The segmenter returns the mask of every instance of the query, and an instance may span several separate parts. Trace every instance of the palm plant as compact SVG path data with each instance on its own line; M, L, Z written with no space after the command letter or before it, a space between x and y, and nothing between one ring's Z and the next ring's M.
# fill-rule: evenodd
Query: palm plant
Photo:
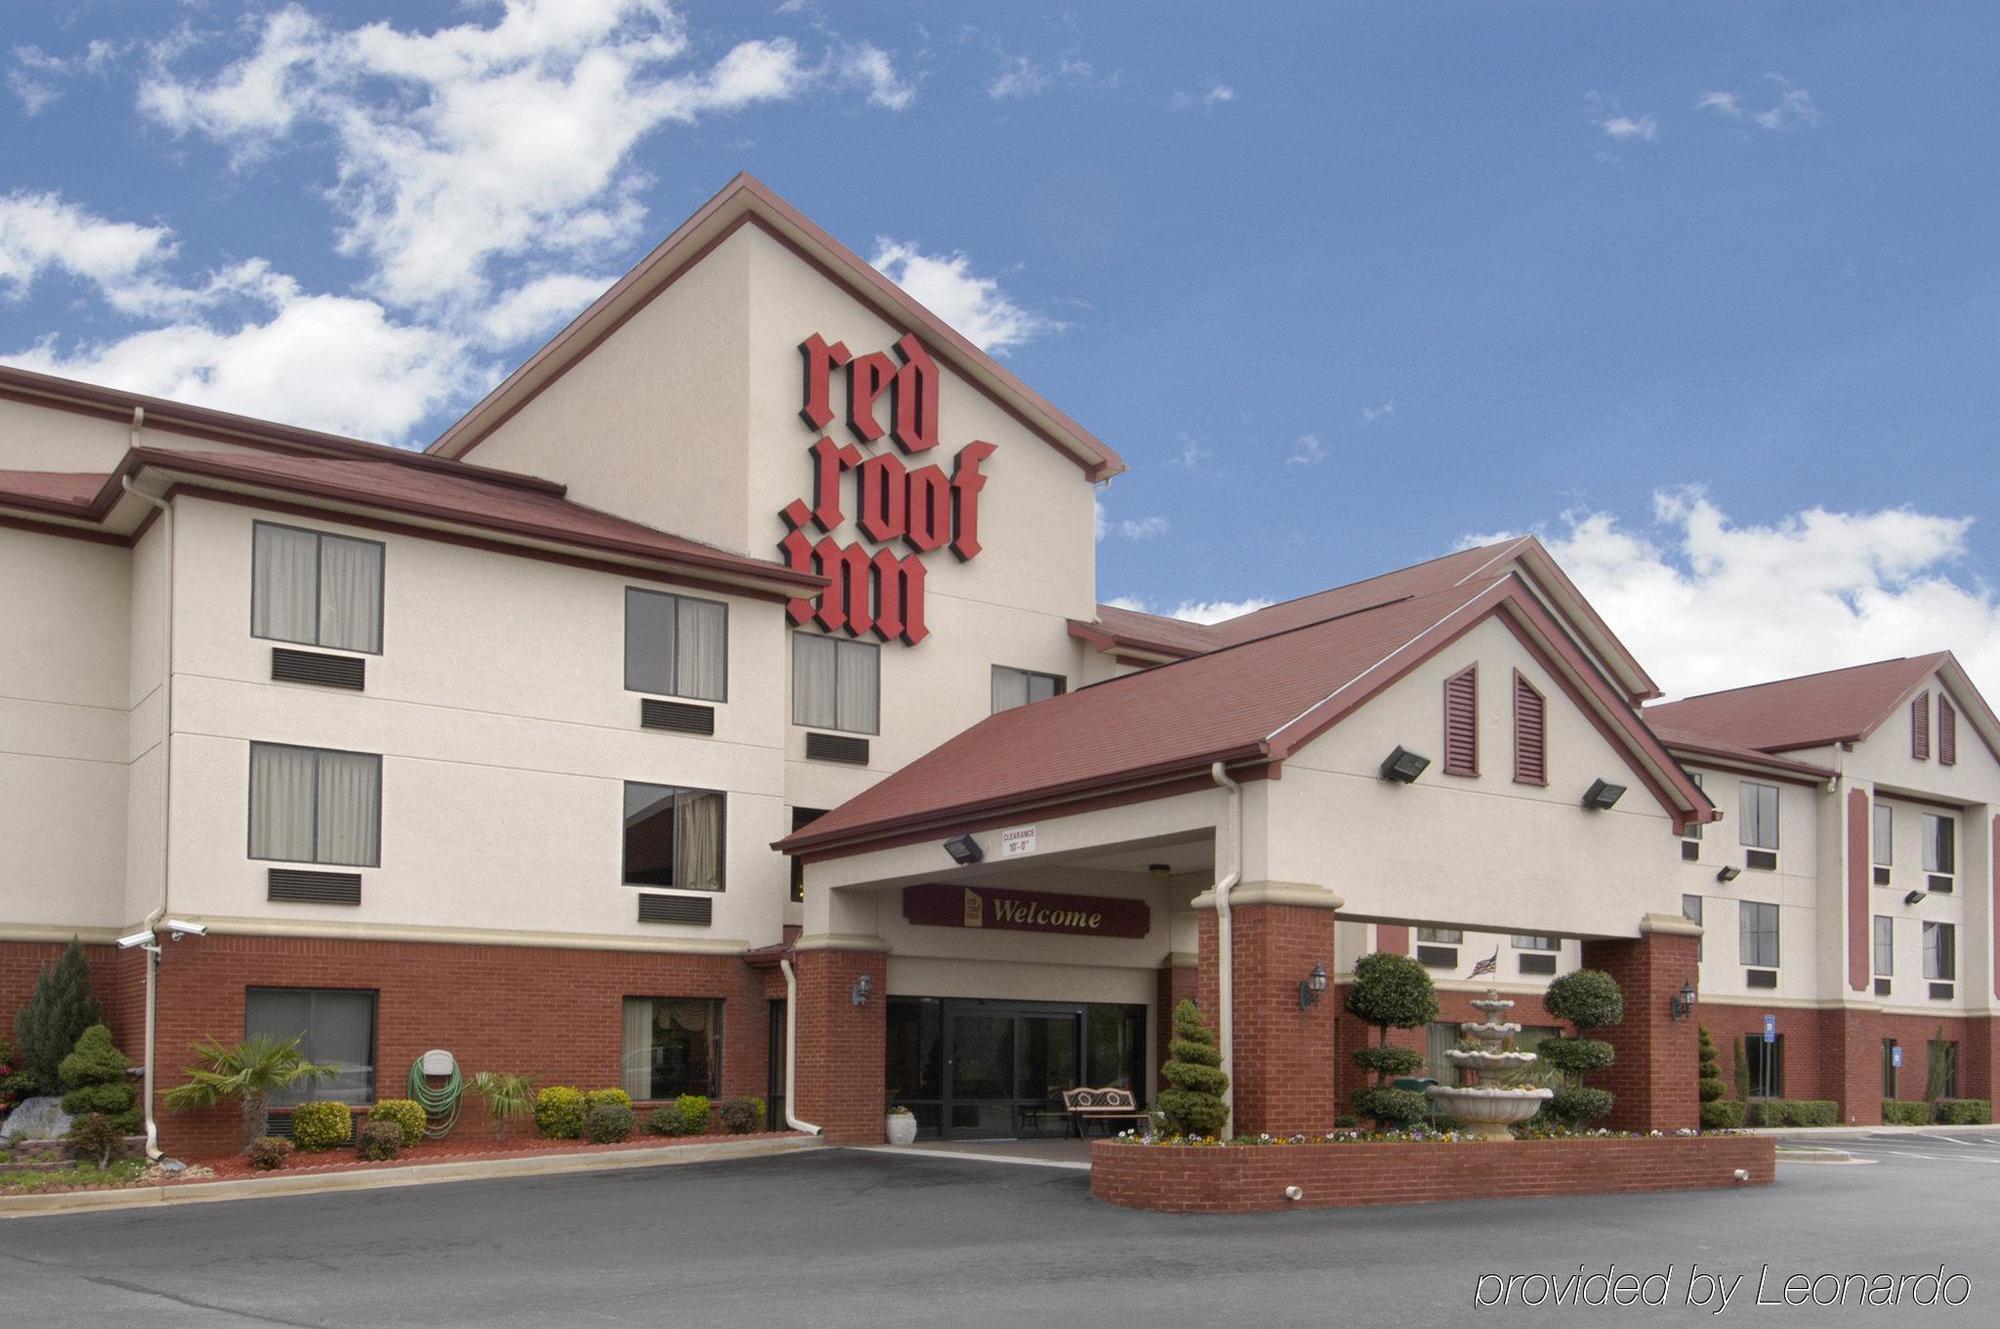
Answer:
M492 1122L495 1141L503 1140L511 1117L526 1115L532 1108L532 1085L528 1076L515 1073L483 1071L473 1076L470 1087L484 1100Z
M337 1067L309 1062L298 1049L304 1033L290 1040L279 1040L266 1035L253 1035L230 1047L211 1039L196 1043L193 1050L202 1062L185 1070L190 1081L167 1092L163 1101L173 1111L199 1110L215 1106L220 1100L240 1099L246 1148L267 1134L270 1095L290 1088L302 1080L322 1080L335 1075Z

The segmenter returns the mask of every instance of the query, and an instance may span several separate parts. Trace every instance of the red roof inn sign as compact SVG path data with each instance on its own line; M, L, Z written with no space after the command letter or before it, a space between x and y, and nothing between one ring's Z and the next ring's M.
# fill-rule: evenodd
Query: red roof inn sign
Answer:
M1118 938L1144 938L1150 930L1150 909L1146 901L1126 898L1078 896L991 888L973 888L934 883L909 886L903 890L903 915L910 924L1022 931Z
M978 499L986 479L979 467L996 449L992 442L970 441L952 459L950 475L937 463L910 467L888 448L867 455L857 446L891 438L902 454L914 457L939 447L938 367L913 335L904 334L889 352L855 355L841 342L828 343L816 332L800 345L804 372L803 420L819 436L808 449L814 477L812 502L796 499L779 512L788 532L778 545L789 567L826 576L830 583L816 600L793 599L787 609L794 623L915 644L928 635L924 614L925 565L920 557L947 544L961 562L978 556ZM836 442L832 432L831 382L835 369L846 370L846 430L857 442ZM862 539L842 544L834 538L849 520L843 501L844 476L854 473L855 521ZM889 423L885 430L880 415L886 405Z

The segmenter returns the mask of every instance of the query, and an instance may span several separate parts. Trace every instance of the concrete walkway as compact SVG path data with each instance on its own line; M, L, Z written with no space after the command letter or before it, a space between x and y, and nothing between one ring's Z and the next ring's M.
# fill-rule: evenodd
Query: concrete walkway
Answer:
M1066 1139L920 1141L907 1146L886 1145L866 1147L869 1152L961 1161L972 1161L1088 1171L1090 1167L1090 1140Z

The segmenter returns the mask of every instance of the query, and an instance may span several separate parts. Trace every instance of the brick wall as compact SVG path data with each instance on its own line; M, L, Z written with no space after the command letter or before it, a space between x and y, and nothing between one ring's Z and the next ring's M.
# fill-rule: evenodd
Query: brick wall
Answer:
M1694 1127L1699 1123L1695 1068L1698 1064L1698 1026L1694 1018L1675 1021L1669 1017L1669 1000L1696 976L1697 937L1652 932L1636 939L1585 940L1582 947L1582 966L1605 971L1618 982L1623 995L1624 1019L1617 1027L1589 1031L1589 1036L1611 1043L1616 1051L1616 1064L1587 1077L1586 1084L1612 1091L1616 1103L1604 1126L1625 1130L1669 1130Z
M1162 1066L1169 1058L1168 1048L1172 1035L1174 1009L1182 999L1199 1001L1196 967L1192 966L1177 966L1165 965L1158 972L1154 1023L1155 1041L1155 1068ZM1162 1079L1160 1088L1166 1087Z
M137 1062L143 1055L144 951L122 951L112 945L87 945L85 951L92 987L102 1006L104 1022L111 1028L120 1047ZM64 949L63 943L0 942L0 1036L12 1040L15 1014L28 1001L41 975L51 968Z
M1243 1134L1331 1130L1337 1112L1334 1063L1337 995L1330 987L1317 1005L1301 1010L1298 987L1316 965L1333 968L1335 915L1333 910L1282 904L1253 904L1232 910L1234 1007L1233 1052L1235 1118L1230 1129ZM1198 986L1203 1013L1219 1010L1217 919L1214 910L1203 910L1199 918Z
M1701 1137L1545 1140L1437 1145L1386 1143L1317 1144L1236 1148L1155 1147L1100 1140L1092 1146L1091 1191L1095 1198L1124 1207L1176 1213L1240 1213L1292 1208L1318 1208L1714 1188L1772 1183L1775 1173L1775 1141L1767 1136L1718 1135ZM1302 1188L1303 1198L1293 1202L1283 1194L1289 1185ZM1738 1168L1749 1172L1748 1184L1734 1179Z
M798 989L796 1096L795 1115L820 1127L825 1138L839 1144L880 1144L885 1140L886 954L881 951L811 950L799 952L795 960ZM865 974L873 986L865 1005L855 1006L852 996L855 980Z
M1698 1007L1694 1022L1709 1029L1717 1044L1724 1078L1735 1098L1733 1042L1738 1039L1761 1040L1764 1014L1774 1015L1784 1040L1782 1097L1797 1099L1829 1099L1841 1103L1841 1120L1854 1124L1879 1124L1882 1097L1881 1040L1893 1038L1901 1045L1903 1061L1898 1077L1897 1098L1916 1102L1924 1097L1929 1071L1929 1044L1942 1027L1944 1039L1959 1043L1959 1097L1993 1098L1995 1020L1983 1017L1909 1015L1848 1008L1797 1009L1705 1002Z

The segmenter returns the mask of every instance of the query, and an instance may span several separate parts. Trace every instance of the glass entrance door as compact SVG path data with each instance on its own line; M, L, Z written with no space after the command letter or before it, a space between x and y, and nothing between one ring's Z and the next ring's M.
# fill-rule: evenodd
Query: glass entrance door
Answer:
M942 1134L947 1138L1008 1138L1062 1134L1067 1124L1061 1108L1061 1092L1077 1085L1082 1013L972 1008L948 1011Z

